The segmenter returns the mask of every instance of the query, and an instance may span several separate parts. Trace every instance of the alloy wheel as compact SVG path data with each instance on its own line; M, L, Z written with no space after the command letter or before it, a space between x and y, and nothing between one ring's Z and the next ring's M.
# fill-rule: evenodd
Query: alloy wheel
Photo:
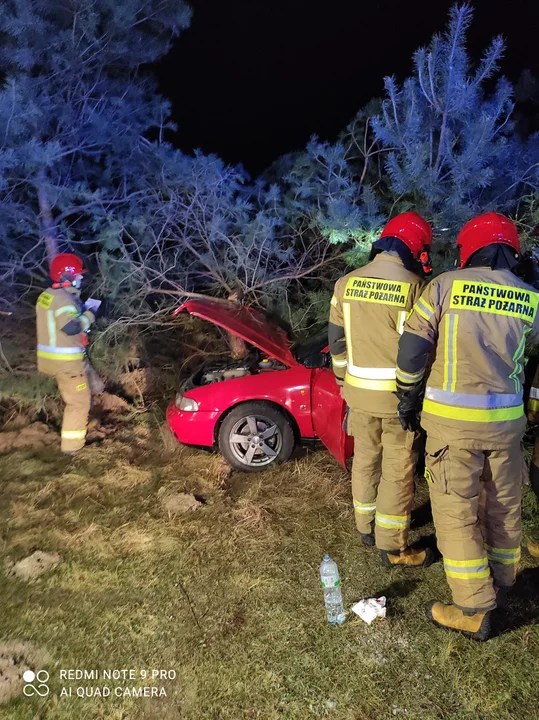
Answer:
M229 437L230 448L235 457L243 464L252 467L259 467L267 465L274 461L281 451L283 439L281 431L275 422L261 415L249 415L240 419L233 427Z

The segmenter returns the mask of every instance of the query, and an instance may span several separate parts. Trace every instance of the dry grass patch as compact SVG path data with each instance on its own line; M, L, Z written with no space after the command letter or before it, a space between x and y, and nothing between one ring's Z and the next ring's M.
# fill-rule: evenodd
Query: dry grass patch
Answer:
M240 498L236 506L231 510L230 515L234 523L234 533L249 532L266 530L271 517L271 512L267 507L252 499L246 497Z
M103 487L108 486L114 490L126 491L139 486L144 485L151 481L152 477L152 471L146 468L140 468L133 464L126 465L119 463L117 467L112 470L106 471L102 477L101 483Z
M449 599L442 566L437 564L423 572L382 569L377 553L363 548L354 527L349 478L323 451L259 475L221 471L219 456L180 447L174 439L168 450L161 429L130 436L125 427L108 447L90 446L74 461L22 453L0 459L5 504L0 505L1 548L3 556L18 557L37 547L60 553L66 562L31 587L5 579L0 585L0 637L22 637L50 652L51 698L41 704L37 699L15 699L3 707L2 720L74 720L252 720L318 720L392 720L396 718L419 720L529 720L531 709L539 705L539 691L534 674L539 655L539 632L532 615L539 602L538 568L524 556L525 576L511 605L512 626L499 629L498 636L482 647L432 628L423 615L422 604L432 598ZM157 700L60 699L57 667L108 668L174 668L178 679L167 684L167 697ZM339 562L346 609L361 597L388 596L388 619L368 626L352 616L341 628L327 626L317 568L325 551ZM204 499L195 511L170 516L161 509L161 497L184 493ZM433 529L424 506L428 488L420 482L416 500L414 540L430 535Z

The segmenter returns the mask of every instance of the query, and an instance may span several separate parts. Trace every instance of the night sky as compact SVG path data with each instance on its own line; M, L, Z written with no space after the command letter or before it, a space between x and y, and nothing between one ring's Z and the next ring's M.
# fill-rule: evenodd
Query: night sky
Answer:
M173 101L173 118L180 128L174 142L185 152L200 147L205 153L215 152L229 162L241 162L251 174L259 173L281 154L303 148L313 133L332 141L367 101L382 94L384 75L394 74L401 80L412 71L412 52L429 41L434 32L443 31L452 0L434 0L430 2L389 0L330 0L322 3L315 0L189 0L194 12L191 28L183 33L166 59L157 68L160 90ZM477 59L495 34L504 34L507 45L502 71L515 82L523 68L530 68L539 77L539 3L533 0L492 1L476 0L473 24L469 33L469 52Z

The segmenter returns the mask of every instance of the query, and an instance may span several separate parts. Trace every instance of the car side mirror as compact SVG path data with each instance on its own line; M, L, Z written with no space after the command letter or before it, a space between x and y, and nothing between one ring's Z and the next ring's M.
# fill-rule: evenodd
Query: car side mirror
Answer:
M309 369L317 369L322 368L326 366L326 356L323 352L318 352L310 355L306 358L304 362L304 366Z

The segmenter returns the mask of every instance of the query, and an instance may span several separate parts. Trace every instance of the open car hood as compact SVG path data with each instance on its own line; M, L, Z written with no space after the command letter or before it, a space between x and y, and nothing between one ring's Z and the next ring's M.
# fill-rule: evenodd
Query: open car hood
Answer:
M209 321L231 332L287 366L295 366L299 364L293 356L290 350L289 341L285 331L275 325L261 312L252 308L235 304L231 302L206 299L193 299L186 302L174 312L174 316L185 310L193 315Z

